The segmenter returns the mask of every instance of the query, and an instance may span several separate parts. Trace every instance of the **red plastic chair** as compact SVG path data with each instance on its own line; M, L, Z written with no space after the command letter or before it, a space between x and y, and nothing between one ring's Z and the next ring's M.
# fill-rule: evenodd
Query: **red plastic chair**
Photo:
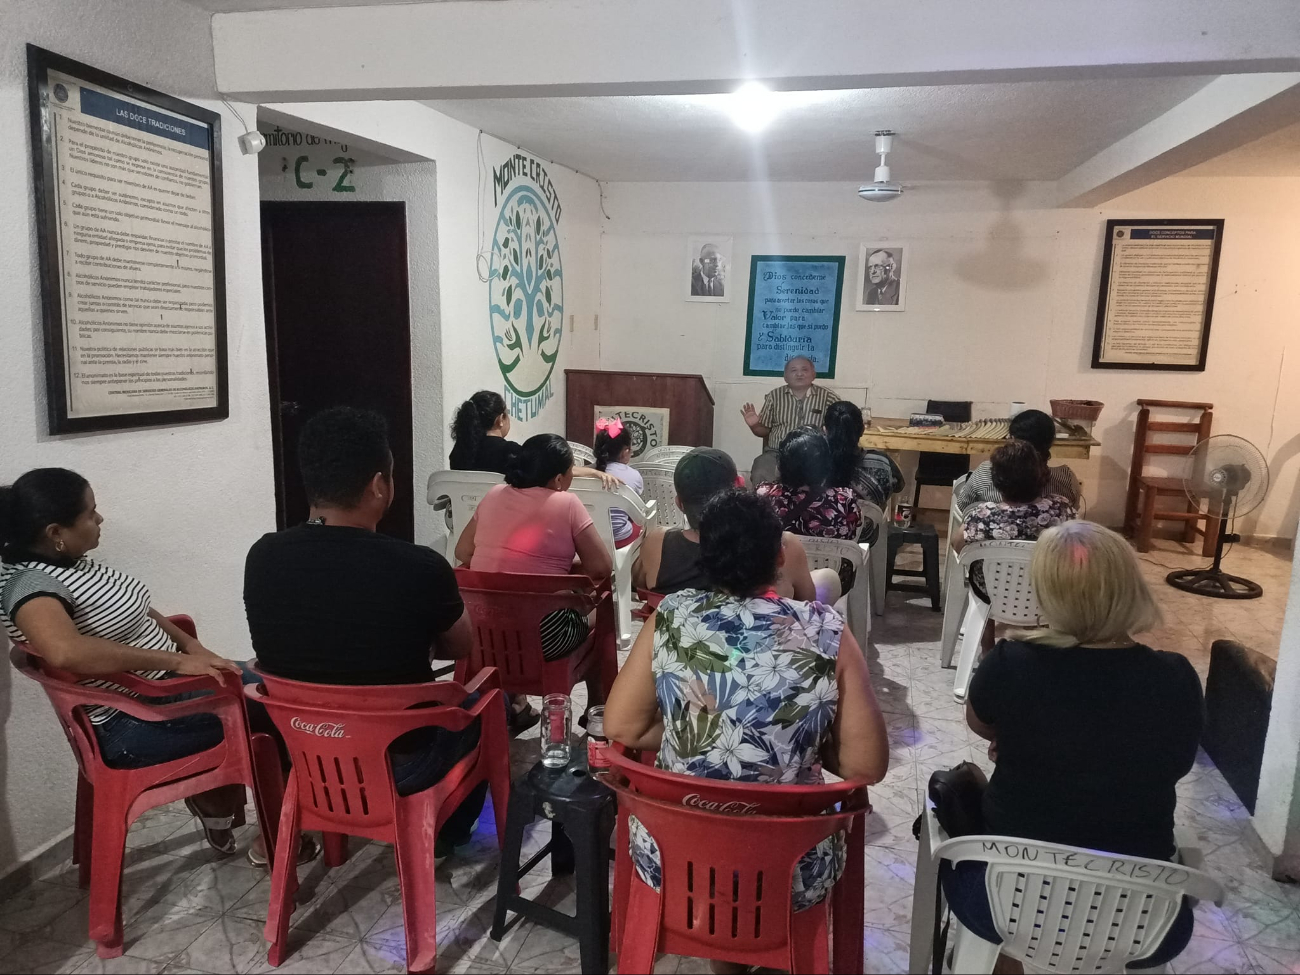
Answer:
M499 843L503 841L509 789L509 751L504 702L495 670L488 668L467 686L448 681L409 685L346 686L310 684L264 675L265 684L247 686L246 695L264 704L284 738L294 764L282 807L265 935L270 944L269 963L277 967L287 956L290 919L298 886L296 853L303 830L321 830L325 835L326 865L335 866L346 856L342 833L394 844L402 896L409 972L432 971L436 960L436 886L434 874L434 842L439 828L465 797L483 781L490 784ZM387 749L397 737L428 726L461 731L477 718L481 727L480 744L433 787L407 796L397 796ZM481 698L469 709L458 706L467 694L478 691Z
M150 680L128 672L100 677L139 695L158 697L197 691L211 691L206 697L168 704L152 704L113 689L83 686L76 675L46 665L32 645L16 644L9 655L15 669L43 686L72 749L79 769L74 832L73 862L79 864L79 885L89 888L89 937L96 941L99 958L115 958L124 953L120 890L126 835L132 823L147 810L226 785L242 784L253 789L255 804L269 850L273 848L268 823L274 821L279 765L274 743L267 734L250 737L239 677L225 673L219 682L209 677L184 677ZM147 721L162 721L205 712L215 715L223 724L223 741L215 747L166 763L135 769L113 769L105 764L85 708L103 704ZM192 618L173 616L170 621L191 635L196 635ZM242 825L242 806L234 823Z
M617 674L617 639L612 594L608 580L597 584L585 576L479 572L457 567L457 581L474 630L474 649L470 657L457 663L456 680L461 683L487 666L498 669L503 690L511 694L541 695L569 692L578 682L598 675L602 697L589 703L599 703L607 696ZM574 609L586 615L595 610L596 618L585 643L566 657L553 661L543 660L539 627L543 616L562 609Z
M613 928L620 972L650 972L657 952L725 960L804 973L831 971L827 924L834 918L836 972L862 972L863 892L862 884L863 822L870 809L861 783L848 782L818 786L790 786L732 782L675 774L650 767L613 749L609 754L615 773L606 781L618 794ZM841 830L848 830L846 873L826 901L798 913L792 910L791 884L799 859L819 842ZM663 882L660 892L641 881L631 858L629 816L636 816L659 845Z

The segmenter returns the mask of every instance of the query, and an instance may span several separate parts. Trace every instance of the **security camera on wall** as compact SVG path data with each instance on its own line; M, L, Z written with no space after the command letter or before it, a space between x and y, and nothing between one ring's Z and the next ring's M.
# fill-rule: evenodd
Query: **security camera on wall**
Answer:
M246 132L238 137L238 141L241 151L244 155L254 155L260 152L266 145L265 137L259 132L254 130Z

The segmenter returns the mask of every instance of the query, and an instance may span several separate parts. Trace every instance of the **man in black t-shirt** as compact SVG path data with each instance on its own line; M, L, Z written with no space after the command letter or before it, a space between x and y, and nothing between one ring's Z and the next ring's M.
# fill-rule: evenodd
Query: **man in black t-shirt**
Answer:
M300 466L310 506L308 523L264 536L253 545L246 560L244 598L254 652L263 671L285 678L314 683L361 685L419 683L433 680L430 659L459 659L472 650L472 634L453 571L444 558L430 549L377 533L376 528L393 498L392 461L383 418L374 412L338 407L319 413L304 426L299 445ZM460 733L425 728L397 739L390 750L398 792L404 796L431 787L478 744L480 730L477 721ZM442 856L469 839L487 790L480 786L449 819L437 839Z

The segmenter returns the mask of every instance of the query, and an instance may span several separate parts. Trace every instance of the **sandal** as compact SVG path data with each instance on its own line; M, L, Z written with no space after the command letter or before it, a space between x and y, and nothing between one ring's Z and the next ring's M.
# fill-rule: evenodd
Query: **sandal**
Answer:
M322 847L310 835L301 835L298 859L299 866L309 863L320 857ZM256 842L250 846L247 855L248 862L254 867L265 868L269 866L269 860L264 849L258 853Z
M507 718L508 728L511 734L518 735L540 723L541 715L523 698L523 706L517 709L512 706L508 711Z
M192 797L188 797L184 801L186 807L199 821L209 846L216 852L225 856L233 855L237 850L236 842L233 831L234 815L220 816L207 816L203 814Z

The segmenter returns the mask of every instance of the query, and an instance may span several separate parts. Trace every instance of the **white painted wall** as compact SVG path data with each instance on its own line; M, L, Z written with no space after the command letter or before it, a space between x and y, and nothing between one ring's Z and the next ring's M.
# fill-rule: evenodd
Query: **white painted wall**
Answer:
M106 518L99 556L145 580L161 610L192 612L209 647L238 658L250 655L241 597L243 558L250 542L274 525L259 253L256 161L241 155L235 140L242 129L215 97L209 16L180 0L110 4L97 0L44 0L0 5L0 140L9 148L9 183L0 198L0 280L5 282L0 325L0 483L36 466L68 466L90 478ZM223 113L223 153L231 416L226 421L103 434L51 437L47 433L30 150L25 51L27 41ZM0 668L0 717L5 721L0 756L0 872L71 825L74 785L72 757L43 694L29 682L14 678L7 664ZM237 106L250 119L252 106Z
M389 154L394 151L437 162L437 271L442 360L442 448L416 449L416 502L425 495L421 485L431 470L443 468L450 441L445 429L458 405L479 388L503 391L504 385L495 357L488 317L488 285L479 278L476 257L481 239L489 241L498 215L492 199L492 170L517 149L484 135L480 160L478 131L422 105L406 102L276 104L269 109L278 116L299 120L302 126L322 136L338 138L365 151ZM544 160L561 204L560 235L567 311L561 353L552 379L555 396L538 418L515 424L511 437L519 440L538 432L564 432L564 368L594 368L597 364L597 333L594 328L600 289L600 234L602 225L600 189L594 180ZM431 542L441 530L441 521L416 503L417 541ZM417 412L422 391L432 388L434 380L414 365Z
M976 416L1005 416L1013 399L1045 408L1050 397L1098 399L1107 404L1095 431L1102 445L1088 462L1075 462L1086 487L1090 516L1111 524L1121 520L1137 397L1215 401L1215 432L1236 433L1255 442L1273 465L1274 487L1257 517L1242 522L1244 531L1292 538L1300 511L1300 335L1296 321L1300 284L1291 272L1300 260L1300 245L1293 228L1300 211L1300 179L1171 179L1112 202L1105 210L1053 210L1051 184L933 184L918 186L888 206L862 203L847 184L617 183L606 185L605 204L610 217L601 242L600 367L703 373L717 400L715 442L745 467L760 447L738 417L738 407L775 384L742 377L749 257L756 253L847 255L835 387L860 400L863 387L876 415L902 417L931 398L974 400ZM1104 222L1118 216L1226 217L1227 221L1207 369L1203 374L1092 370L1090 364ZM860 240L909 243L906 312L874 313L853 311ZM721 304L690 303L681 298L688 234L733 235L732 302Z

